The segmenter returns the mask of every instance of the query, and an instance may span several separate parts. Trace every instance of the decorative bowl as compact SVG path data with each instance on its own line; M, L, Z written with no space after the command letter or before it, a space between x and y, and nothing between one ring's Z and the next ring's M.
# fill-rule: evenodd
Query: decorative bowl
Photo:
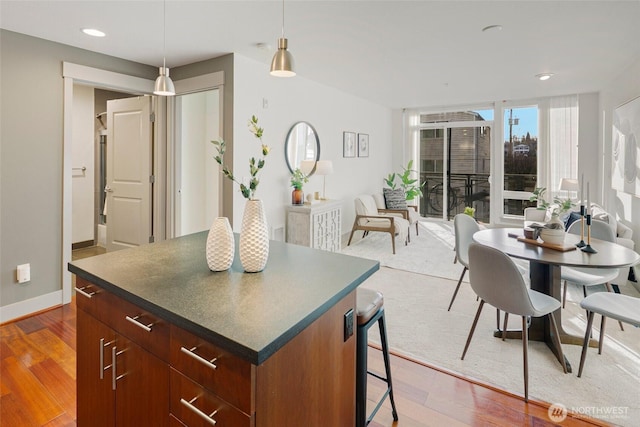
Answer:
M565 232L563 229L559 229L541 228L539 237L542 241L551 244L558 245L563 245L565 237Z
M524 227L523 233L524 231L524 236L526 239L530 239L534 240L536 238L534 229L529 227Z

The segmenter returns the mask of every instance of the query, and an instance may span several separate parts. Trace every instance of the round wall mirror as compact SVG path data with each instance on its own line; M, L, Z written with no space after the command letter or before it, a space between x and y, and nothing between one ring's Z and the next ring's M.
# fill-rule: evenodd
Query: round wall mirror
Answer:
M292 174L295 169L301 169L304 174L311 176L315 171L315 165L320 157L320 145L318 136L313 126L306 122L301 121L294 124L288 132L285 143L285 156L288 168Z

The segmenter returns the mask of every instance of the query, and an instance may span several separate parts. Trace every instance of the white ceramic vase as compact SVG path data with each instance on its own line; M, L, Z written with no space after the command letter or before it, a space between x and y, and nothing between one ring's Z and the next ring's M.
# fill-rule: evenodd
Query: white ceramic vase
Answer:
M230 268L234 258L235 250L235 242L233 233L227 217L217 217L214 220L208 234L206 246L206 257L208 266L211 271L224 271Z
M261 200L248 200L245 207L240 235L239 248L239 252L240 260L245 272L260 272L265 268L269 253L269 247L268 228L265 211Z

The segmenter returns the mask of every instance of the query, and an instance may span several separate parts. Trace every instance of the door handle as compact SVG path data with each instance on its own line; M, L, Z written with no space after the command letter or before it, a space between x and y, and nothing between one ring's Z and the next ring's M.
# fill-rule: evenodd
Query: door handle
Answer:
M106 185L108 186L105 186L104 191L105 192L109 193L114 191L113 190L110 186Z

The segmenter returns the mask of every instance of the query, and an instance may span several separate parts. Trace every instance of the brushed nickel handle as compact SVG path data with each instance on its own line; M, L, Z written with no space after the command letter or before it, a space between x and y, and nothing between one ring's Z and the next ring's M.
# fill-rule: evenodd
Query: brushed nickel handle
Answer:
M194 352L198 348L193 346L190 350L182 346L180 351L188 355L198 361L214 370L217 369L217 365L214 364L215 361L217 361L217 357L210 360L208 360Z
M81 288L75 287L75 291L80 294L90 299L94 295L98 292L90 292L90 293L83 291L89 287L87 286Z
M106 343L104 338L100 338L100 380L104 379L104 371L105 371L111 367L113 365L104 366L104 350L105 348L113 343L113 341L110 341Z
M104 338L101 338L100 341L100 350L99 348L100 353L99 357L100 361L100 379L102 380L104 377Z
M118 376L117 373L117 368L116 364L117 360L116 357L122 354L126 350L117 351L117 347L115 346L113 347L112 348L112 365L111 363L112 371L112 390L116 391L116 383L119 379L123 378L126 374L123 374Z
M216 425L217 421L213 417L217 414L218 410L214 410L211 414L207 415L207 414L203 412L194 405L193 404L199 396L197 396L192 399L188 401L183 398L180 399L180 402L207 422L212 425Z
M127 320L132 323L148 332L152 331L151 327L153 326L153 322L147 325L145 325L137 320L142 316L139 315L134 317L126 316L126 320Z

